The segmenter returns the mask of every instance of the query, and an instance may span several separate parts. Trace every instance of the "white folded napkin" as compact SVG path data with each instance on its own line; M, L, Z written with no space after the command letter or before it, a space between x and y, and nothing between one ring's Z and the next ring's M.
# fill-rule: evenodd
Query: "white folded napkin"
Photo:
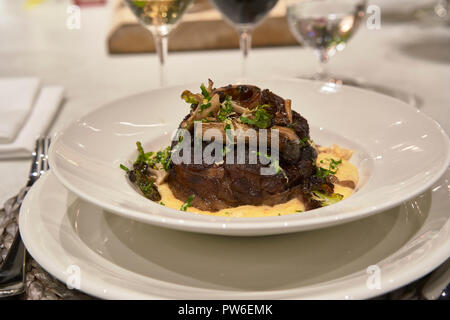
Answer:
M0 159L30 157L35 145L35 140L46 132L60 105L63 98L64 90L62 86L46 86L41 88L29 115L17 136L12 143L0 144ZM4 119L0 117L0 126L3 126Z
M39 79L37 78L25 77L27 78L0 78L0 143L9 143L14 140L22 127L30 112L34 103L39 87Z

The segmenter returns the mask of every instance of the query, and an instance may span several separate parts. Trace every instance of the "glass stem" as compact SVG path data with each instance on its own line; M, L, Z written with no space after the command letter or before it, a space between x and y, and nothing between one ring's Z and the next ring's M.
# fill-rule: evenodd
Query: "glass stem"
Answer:
M241 76L243 77L247 76L247 61L248 57L251 47L252 32L253 32L252 28L240 28L239 31L240 44L240 48L242 53L242 63Z
M153 35L154 39L155 46L159 61L159 68L160 86L163 87L167 84L166 66L168 54L168 35L163 35L155 32Z
M329 56L327 51L325 50L321 50L317 52L317 53L319 60L319 64L317 70L317 79L320 80L327 80L328 73L327 70L327 63L329 59Z

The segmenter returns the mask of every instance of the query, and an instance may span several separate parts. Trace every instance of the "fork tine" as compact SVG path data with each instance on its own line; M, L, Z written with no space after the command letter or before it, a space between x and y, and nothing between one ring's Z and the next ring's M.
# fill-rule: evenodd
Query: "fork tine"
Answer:
M31 167L29 175L29 179L27 185L27 186L31 186L37 179L40 175L40 163L39 159L40 155L40 140L38 139L37 138L34 151L32 154L32 160Z
M39 156L40 165L40 169L39 174L41 175L45 173L49 168L48 163L48 149L49 143L48 138L42 137L44 138L39 139L40 145L40 152L41 152Z
M42 172L42 160L41 160L43 152L43 139L41 136L38 140L38 150L37 148L38 155L38 159L37 174L36 178L37 180L40 176Z
M45 154L44 160L45 160L44 164L45 162L44 170L47 171L49 170L48 155L48 151L50 144L51 141L50 138L46 138L45 141L44 156Z

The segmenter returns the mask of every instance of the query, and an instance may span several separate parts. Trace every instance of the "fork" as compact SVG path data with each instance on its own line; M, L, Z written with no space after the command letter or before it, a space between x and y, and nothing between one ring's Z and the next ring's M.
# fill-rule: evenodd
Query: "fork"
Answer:
M17 230L11 246L0 268L0 297L7 297L23 293L25 289L25 273L26 251L20 236L19 230ZM32 185L49 169L48 160L48 150L50 143L50 138L46 137L41 137L36 142L35 149L32 155L33 158L29 175L28 181L25 188L21 191L17 197L16 204L14 210L18 211L26 194Z

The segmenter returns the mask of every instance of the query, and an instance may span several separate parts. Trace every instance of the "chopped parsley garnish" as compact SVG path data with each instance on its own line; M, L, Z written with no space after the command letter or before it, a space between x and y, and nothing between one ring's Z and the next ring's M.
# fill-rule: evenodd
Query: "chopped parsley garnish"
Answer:
M155 153L151 152L145 153L143 148L141 142L137 141L136 143L138 151L138 156L135 162L135 164L144 163L148 163L149 160L153 155Z
M165 206L165 203L161 201L160 204L161 205Z
M231 104L231 98L230 96L226 96L225 101L222 103L221 108L218 113L217 118L219 121L223 122L227 119L229 115L233 113L233 108Z
M200 87L203 97L203 102L200 106L200 110L203 111L211 106L211 103L209 102L211 99L212 98L210 94L203 83L202 83Z
M151 180L147 182L143 182L139 184L139 186L142 192L145 194L149 192L153 186L153 180Z
M228 123L227 122L224 128L226 133L226 138L229 140L233 140L233 136L232 132L233 128L232 129L232 124Z
M337 173L338 166L341 164L342 164L342 160L326 159L327 160L330 162L329 167L329 169L321 168L323 167L316 166L316 176L320 178L324 178L330 175L333 175ZM320 163L324 164L324 161L322 160L321 159Z
M203 97L209 101L211 98L210 94L203 83L202 83L200 87Z
M326 169L322 168L323 167L316 166L316 176L320 178L324 178L330 175L330 174L334 174L337 172Z
M146 163L141 163L133 171L135 178L135 184L143 194L147 198L154 201L159 201L161 198L156 186L154 184L154 180L146 175Z
M124 170L124 171L128 173L129 171L130 173L130 169L125 166L122 164L120 164L120 168Z
M185 203L181 206L180 210L182 211L186 211L188 207L192 207L192 202L195 196L194 195L190 195L187 199Z
M300 141L304 146L309 144L310 142L310 140L306 137L302 138L301 137Z
M200 87L202 92L203 97L203 101L198 101L201 99L199 95L195 95L191 92L189 90L185 90L182 94L181 96L186 102L191 104L192 109L192 105L196 105L200 104L200 110L202 111L210 107L211 106L210 99L211 101L211 96L203 83Z
M157 152L156 155L155 159L155 163L159 163L163 166L164 170L168 171L171 160L171 148L169 145L167 148Z
M330 160L329 158L330 164L330 169L336 170L338 165L342 164L342 160L341 159L337 161L331 158Z
M142 145L140 141L137 141L136 144L139 155L138 153L138 159L137 157L136 163L145 162L146 159L144 150L143 149Z
M168 172L171 161L171 147L169 146L162 150L155 153L151 152L145 153L141 143L139 141L136 143L139 154L135 164L145 163L151 167L157 169L155 166L159 162L165 170Z
M240 121L243 123L256 126L259 128L263 129L267 128L271 126L272 115L265 109L270 106L266 104L258 106L257 106L254 111L254 116L253 118L243 117L245 116L240 116Z
M203 103L200 107L200 110L203 111L211 106L211 103L209 102L204 104Z

